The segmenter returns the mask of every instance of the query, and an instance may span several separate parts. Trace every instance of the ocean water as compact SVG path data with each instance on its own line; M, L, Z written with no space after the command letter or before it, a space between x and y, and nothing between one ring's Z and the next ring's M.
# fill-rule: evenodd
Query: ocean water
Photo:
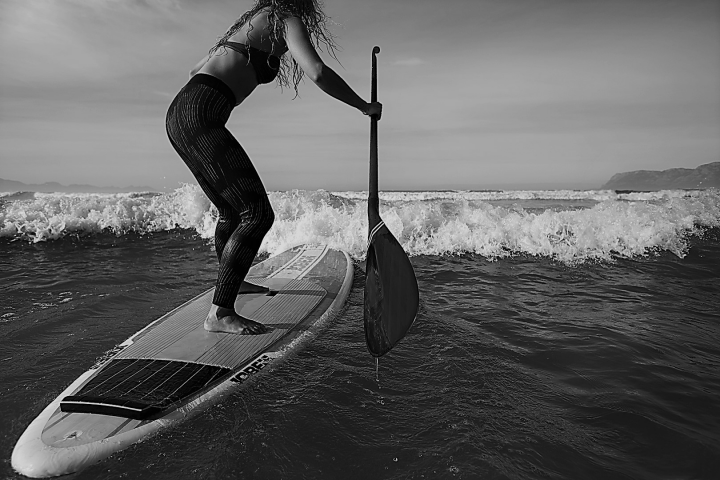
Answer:
M720 196L719 190L653 192L573 191L381 192L381 216L411 256L422 295L419 316L405 339L379 362L379 373L365 347L362 322L364 263L367 229L365 192L290 191L270 193L277 221L261 248L261 259L299 243L320 242L348 251L356 261L355 282L345 310L308 345L273 371L192 419L68 478L79 479L299 479L715 479L720 471ZM107 351L156 318L212 285L216 263L211 240L216 213L197 186L185 185L168 194L48 194L13 192L0 194L0 440L0 478L16 478L8 460L17 438L41 409Z

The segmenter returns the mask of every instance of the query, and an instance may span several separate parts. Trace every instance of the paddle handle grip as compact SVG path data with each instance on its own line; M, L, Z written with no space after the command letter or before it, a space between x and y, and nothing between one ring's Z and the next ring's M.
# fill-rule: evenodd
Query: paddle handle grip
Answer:
M370 154L369 187L368 212L371 217L380 215L379 214L378 177L378 154L377 125L378 121L375 116L371 116L370 139ZM377 59L376 55L380 53L380 48L376 45L372 51L371 99L372 103L377 101Z

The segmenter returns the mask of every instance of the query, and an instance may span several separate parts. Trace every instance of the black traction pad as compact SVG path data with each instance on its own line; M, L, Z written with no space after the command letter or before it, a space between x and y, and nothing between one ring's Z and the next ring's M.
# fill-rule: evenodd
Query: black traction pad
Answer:
M166 410L176 402L203 391L231 373L231 369L217 366L177 361L142 359L114 359L107 364L95 376L74 395L65 397L60 404L61 412L86 413L120 416L133 419L145 420Z

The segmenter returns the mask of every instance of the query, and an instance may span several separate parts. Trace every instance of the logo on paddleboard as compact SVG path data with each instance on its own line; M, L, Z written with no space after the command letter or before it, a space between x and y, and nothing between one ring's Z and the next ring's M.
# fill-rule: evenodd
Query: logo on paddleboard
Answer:
M241 383L248 379L252 375L258 372L262 369L272 361L273 357L267 354L263 354L257 358L251 363L245 367L232 378L231 381Z

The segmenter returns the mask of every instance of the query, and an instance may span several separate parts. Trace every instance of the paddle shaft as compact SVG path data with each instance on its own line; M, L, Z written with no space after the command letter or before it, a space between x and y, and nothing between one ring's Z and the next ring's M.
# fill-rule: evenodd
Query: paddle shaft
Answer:
M370 139L370 153L369 186L368 213L371 224L370 229L380 221L379 212L378 175L378 141L377 137L378 133L377 128L378 121L375 115L371 116ZM377 102L377 60L376 56L380 51L380 47L374 46L372 53L372 69L371 92L371 102Z
M414 321L417 314L419 302L419 292L413 268L407 255L398 241L386 227L379 214L377 117L373 116L371 120L369 193L368 202L368 249L366 259L366 274L364 294L364 325L367 347L371 355L378 357L387 353L402 339ZM377 102L377 55L381 50L376 45L372 52L372 68L371 101Z

